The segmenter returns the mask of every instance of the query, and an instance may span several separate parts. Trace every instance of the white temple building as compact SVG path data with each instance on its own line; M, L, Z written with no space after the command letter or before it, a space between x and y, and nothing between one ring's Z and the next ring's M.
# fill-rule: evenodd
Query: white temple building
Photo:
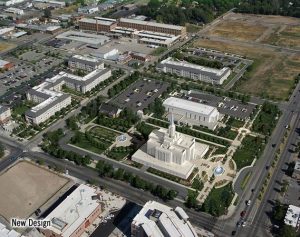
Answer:
M176 127L172 116L171 122L168 129L161 128L150 133L146 146L144 146L140 149L132 156L132 160L142 164L156 169L179 177L185 179L187 179L193 171L195 167L193 163L190 161L201 158L205 155L209 148L208 145L199 143L195 141L195 138L178 132L176 132Z

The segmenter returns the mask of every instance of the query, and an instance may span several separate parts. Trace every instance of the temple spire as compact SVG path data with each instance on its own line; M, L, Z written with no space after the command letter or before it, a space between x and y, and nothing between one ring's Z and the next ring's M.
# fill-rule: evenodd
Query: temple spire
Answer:
M174 117L172 112L171 115L171 116L169 128L169 137L173 138L175 136L176 128L174 121Z

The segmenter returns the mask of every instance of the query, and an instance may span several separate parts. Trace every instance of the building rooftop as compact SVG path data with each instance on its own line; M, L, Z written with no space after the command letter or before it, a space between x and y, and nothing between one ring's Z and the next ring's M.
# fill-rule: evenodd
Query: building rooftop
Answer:
M96 24L96 23L100 25L106 25L110 26L110 25L114 24L114 22L105 20L98 19L86 18L81 18L83 19L79 20L79 22L89 23Z
M75 55L73 56L68 60L71 61L77 62L81 63L88 64L92 66L95 66L103 64L103 69L104 67L104 66L103 62L98 59L97 58L84 55L85 56L79 55Z
M220 76L224 74L230 68L226 67L222 68L223 69L218 69L206 67L191 63L184 61L175 60L171 57L168 58L160 62L162 63L159 64L164 65L162 64L170 65L174 66L174 67L179 69L182 68L188 68L192 71L190 72L196 72L200 71L205 72L212 74L215 74L216 76Z
M177 30L181 30L185 27L181 26L174 25L168 24L164 24L155 22L139 20L135 19L121 18L120 17L120 22L132 23L133 24L138 24L151 26L165 28Z
M172 208L162 204L155 201L148 201L137 215L133 220L133 224L137 226L140 225L145 232L147 236L160 237L168 236L177 237L196 237L198 236L194 229L190 223L187 219L187 215L182 208L176 208L175 210Z
M294 170L299 171L300 171L300 161L296 161L295 164Z
M285 224L288 225L295 227L295 228L299 226L300 209L300 207L295 206L293 205L289 205L284 221Z
M0 106L0 114L1 114L5 112L11 108L1 105Z
M11 63L9 61L3 60L0 59L0 68L4 67L6 64Z
M199 103L187 100L174 97L168 97L163 103L164 106L168 106L180 108L181 109L190 111L198 113L209 116L210 114L216 110L216 108L214 107Z
M93 212L100 204L98 200L93 198L97 194L95 189L83 184L81 184L78 188L73 191L69 196L48 215L45 219L50 220L53 224L47 228L64 237L69 237Z

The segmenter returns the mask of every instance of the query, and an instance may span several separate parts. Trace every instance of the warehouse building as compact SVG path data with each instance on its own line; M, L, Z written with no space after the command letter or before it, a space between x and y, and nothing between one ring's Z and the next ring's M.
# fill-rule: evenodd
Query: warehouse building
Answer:
M101 32L101 31L105 32L109 32L114 29L117 25L117 23L113 21L108 20L104 20L107 18L100 18L94 19L88 18L84 18L78 21L79 29L82 30L92 31Z
M102 212L102 207L100 201L100 195L97 190L93 188L83 184L81 184L62 202L44 219L51 221L51 225L45 229L41 229L41 232L47 237L78 237L82 235L85 231L96 219Z
M170 73L175 74L179 76L189 78L195 80L197 80L220 85L227 79L231 72L230 68L226 67L225 67L221 69L217 69L205 67L183 61L175 60L170 57L160 62L157 67L157 70L166 73Z
M173 25L169 24L165 24L147 21L138 20L136 19L120 18L118 24L118 26L128 28L136 29L140 31L147 31L158 32L166 34L175 35L175 36L180 35L181 37L185 37L186 35L186 27Z
M9 6L24 2L26 0L2 0L1 2L0 0L0 5L7 6Z
M77 55L73 55L68 61L68 65L70 69L75 70L80 69L78 70L83 70L89 72L93 71L97 69L104 69L104 63L96 58L85 56Z
M164 106L169 115L169 120L173 114L174 120L179 123L191 125L204 126L210 129L214 129L217 125L220 115L217 108L203 104L183 99L173 97L169 97L163 102L163 106Z
M189 221L189 217L181 207L176 207L175 209L155 201L148 201L141 210L135 217L132 222L131 227L131 237L163 237L167 236L174 237L198 237L198 236L194 228Z
M11 117L11 111L9 107L4 106L0 105L0 125L2 125L10 121Z
M100 83L105 80L111 76L111 69L97 69L83 77L78 76L62 72L52 78L48 79L44 82L38 86L34 87L26 93L27 99L39 104L28 111L25 114L26 119L29 123L37 125L47 120L57 112L61 110L71 104L71 96L61 92L62 88L64 85L67 87L80 92L85 93L91 90L95 87Z

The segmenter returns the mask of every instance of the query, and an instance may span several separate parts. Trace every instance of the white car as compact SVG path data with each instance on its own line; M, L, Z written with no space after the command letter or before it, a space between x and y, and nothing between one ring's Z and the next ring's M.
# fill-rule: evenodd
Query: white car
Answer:
M251 204L251 200L248 200L246 203L247 206L250 206Z

